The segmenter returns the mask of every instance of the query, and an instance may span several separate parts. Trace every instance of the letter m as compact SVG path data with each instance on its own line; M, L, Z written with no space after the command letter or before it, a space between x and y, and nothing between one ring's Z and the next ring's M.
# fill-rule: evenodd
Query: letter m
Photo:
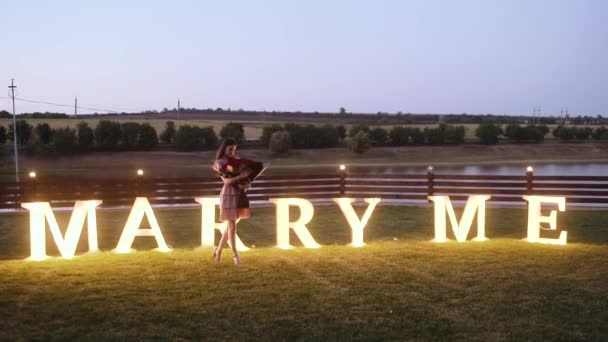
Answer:
M22 203L22 207L26 209L30 212L30 237L31 253L30 260L43 260L47 258L46 251L46 244L45 231L46 221L48 221L51 233L62 257L69 259L73 257L86 219L88 215L88 234L89 252L98 251L96 216L95 208L103 202L99 200L89 200L87 201L76 201L64 238L62 235L57 222L50 205L49 202Z

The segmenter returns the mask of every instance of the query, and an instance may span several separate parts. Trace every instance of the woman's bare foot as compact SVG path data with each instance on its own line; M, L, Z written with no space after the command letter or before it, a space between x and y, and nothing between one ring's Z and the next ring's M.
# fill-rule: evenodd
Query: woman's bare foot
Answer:
M240 259L238 255L234 255L236 256L233 256L233 258L235 265L240 266L241 262L240 263Z

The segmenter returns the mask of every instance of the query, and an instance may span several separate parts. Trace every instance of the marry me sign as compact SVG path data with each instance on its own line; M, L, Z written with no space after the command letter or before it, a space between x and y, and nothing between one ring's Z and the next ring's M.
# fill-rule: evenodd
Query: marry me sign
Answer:
M46 237L47 225L62 258L69 259L73 258L86 221L89 252L98 252L96 209L102 204L102 200L80 200L75 203L65 234L62 234L49 202L38 202L22 203L22 207L29 211L30 223L30 256L27 260L43 260L48 258L46 252ZM476 235L471 241L486 241L485 229L486 203L492 196L486 195L473 195L468 198L461 217L457 217L450 200L449 196L427 196L433 202L434 218L434 242L442 243L448 240L448 224L458 242L466 242L472 229L473 221L477 217ZM290 231L292 230L305 248L321 248L307 228L314 216L314 207L311 201L301 198L270 198L276 209L276 247L283 249L290 249ZM154 238L158 246L156 250L163 252L171 252L163 236L163 231L157 221L152 207L146 197L136 197L114 252L119 253L133 252L132 246L135 238L146 236ZM557 205L558 211L565 211L565 197L549 196L522 196L528 204L527 242L565 245L567 241L567 232L561 229L558 239L540 237L541 223L548 223L551 230L557 230L557 211L553 209L547 217L541 214L541 204ZM331 199L341 210L351 230L352 236L351 247L364 247L364 232L381 198L363 198L367 206L362 216L358 216L353 207L356 199L348 197L339 197ZM215 214L219 201L219 197L197 197L193 199L201 205L201 247L213 248L216 232L226 230L227 223L217 222ZM299 219L292 221L288 212L291 207L297 207L300 211ZM249 249L237 236L236 243L237 250L244 251ZM140 228L145 215L150 223L150 228Z

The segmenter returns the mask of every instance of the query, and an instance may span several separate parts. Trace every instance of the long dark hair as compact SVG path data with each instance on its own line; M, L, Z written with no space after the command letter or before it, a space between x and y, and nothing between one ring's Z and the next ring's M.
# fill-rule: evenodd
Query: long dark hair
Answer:
M237 145L236 141L234 139L230 138L225 138L221 143L217 151L216 152L216 160L220 159L223 157L224 157L226 147L232 145Z

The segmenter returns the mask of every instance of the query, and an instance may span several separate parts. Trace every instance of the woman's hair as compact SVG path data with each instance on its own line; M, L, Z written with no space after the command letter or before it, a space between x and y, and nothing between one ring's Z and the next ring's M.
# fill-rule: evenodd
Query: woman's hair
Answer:
M227 139L223 139L217 151L216 152L216 160L220 159L224 156L226 147L232 145L237 145L236 141L234 139L230 138L225 138Z

